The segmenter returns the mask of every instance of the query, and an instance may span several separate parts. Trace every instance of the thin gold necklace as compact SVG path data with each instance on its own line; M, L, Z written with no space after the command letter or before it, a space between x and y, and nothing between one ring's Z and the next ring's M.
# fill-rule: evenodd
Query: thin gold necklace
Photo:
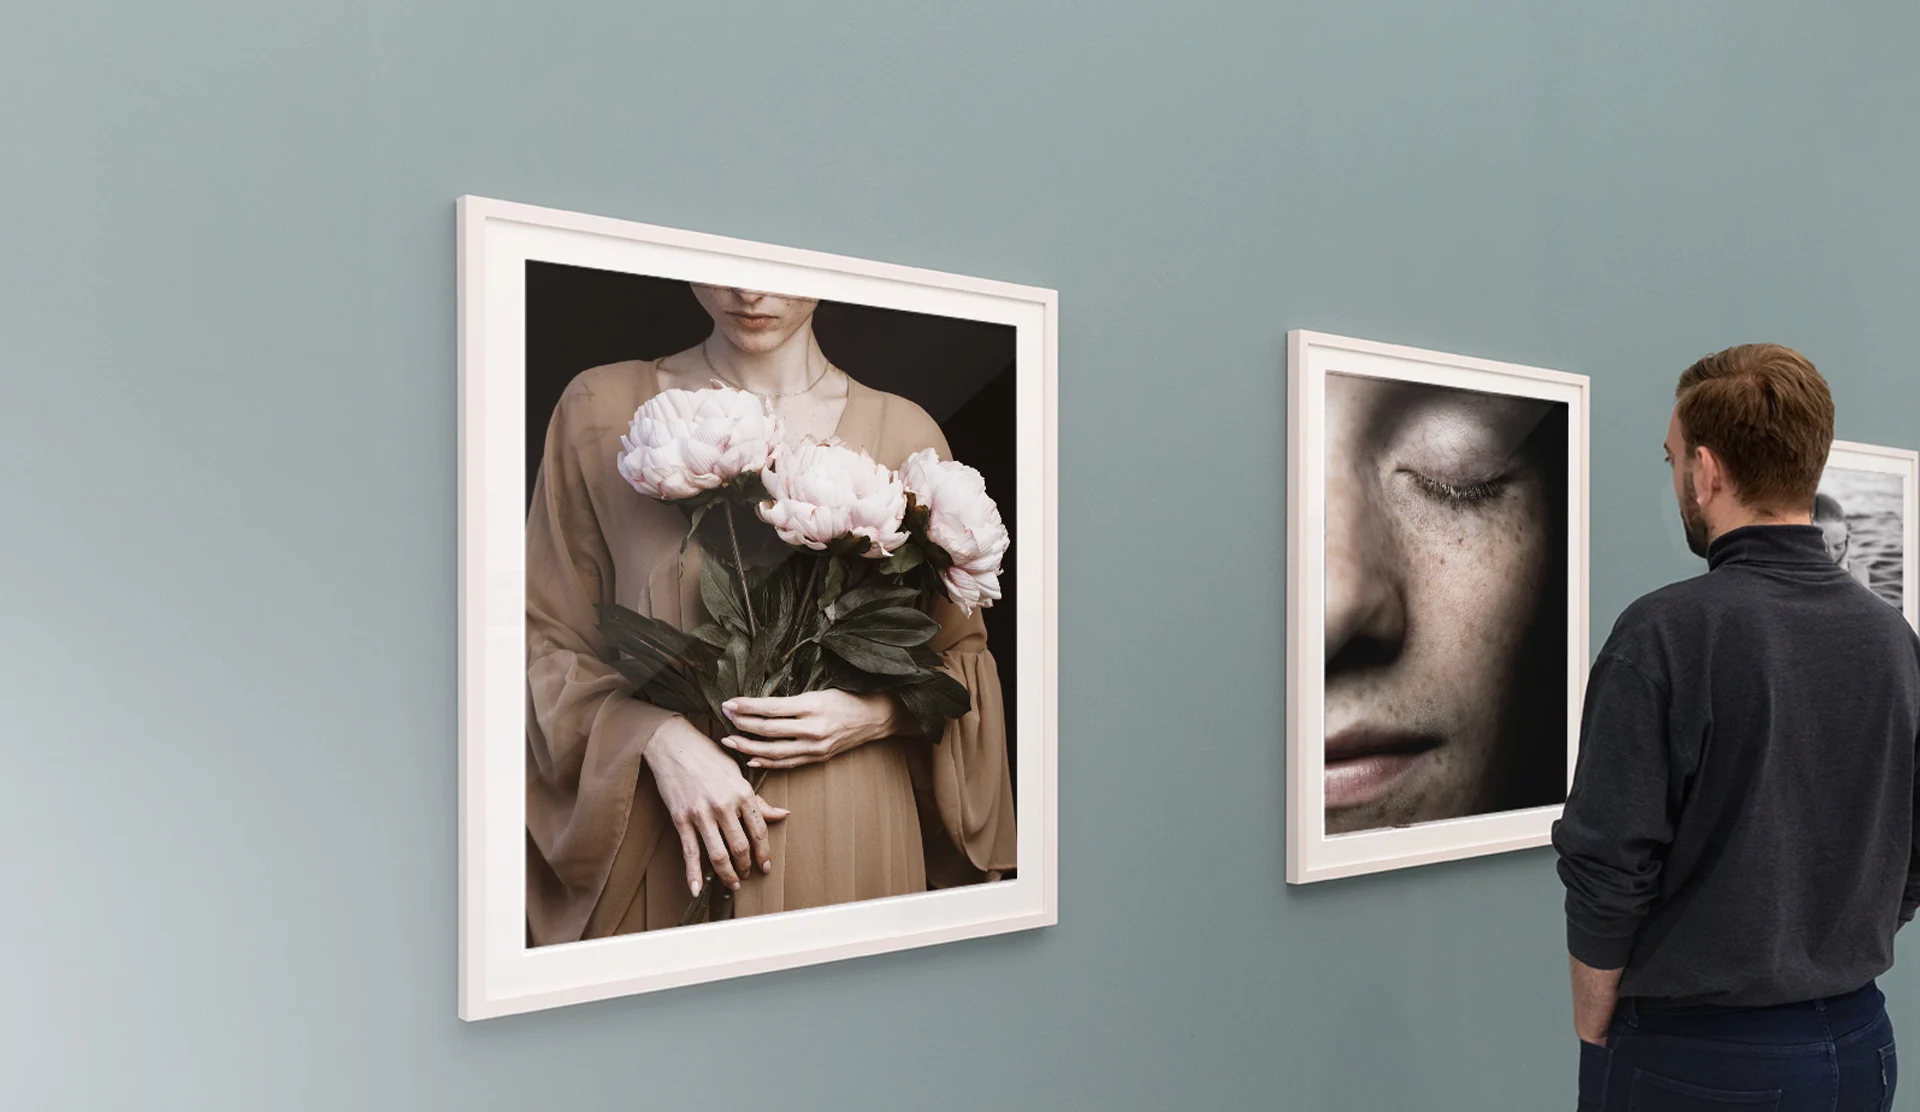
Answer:
M731 387L753 394L767 401L776 401L808 393L822 381L831 367L830 363L823 358L821 370L805 386L797 390L779 393L768 393L746 388L717 370L707 353L707 342L703 341L699 348L702 359L709 372ZM811 347L808 353L808 361L811 362Z

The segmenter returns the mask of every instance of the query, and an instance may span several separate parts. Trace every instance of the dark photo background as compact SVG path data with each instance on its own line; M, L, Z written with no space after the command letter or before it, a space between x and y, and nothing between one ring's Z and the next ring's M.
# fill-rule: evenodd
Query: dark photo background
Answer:
M1016 734L1016 640L1018 593L1013 563L1025 540L1017 527L1015 471L1015 329L1011 326L827 301L820 302L814 321L816 336L829 361L865 385L905 397L923 406L940 425L954 457L980 470L1010 529L1012 544L1000 581L1005 597L983 612L990 644L1003 686L1010 767L1017 787ZM684 281L529 261L526 276L526 350L527 491L530 498L552 412L568 383L584 369L625 360L658 358L694 346L709 334L712 324Z

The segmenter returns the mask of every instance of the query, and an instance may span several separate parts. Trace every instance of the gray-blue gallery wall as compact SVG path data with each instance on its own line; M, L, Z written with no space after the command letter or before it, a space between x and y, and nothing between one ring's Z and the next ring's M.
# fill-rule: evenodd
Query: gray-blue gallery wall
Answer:
M13 3L0 23L0 571L0 1106L10 1109L1536 1109L1570 1106L1574 1070L1557 883L1545 850L1290 890L1283 884L1284 332L1299 326L1582 372L1594 378L1592 606L1596 641L1630 598L1696 568L1681 545L1659 450L1675 373L1709 349L1764 337L1804 348L1833 380L1844 437L1920 446L1913 326L1920 313L1920 11L1907 2L1018 4L402 3ZM1061 291L1060 922L1058 928L469 1025L455 1019L454 197L466 192L1057 288ZM1920 1040L1920 960L1887 982L1898 1023Z

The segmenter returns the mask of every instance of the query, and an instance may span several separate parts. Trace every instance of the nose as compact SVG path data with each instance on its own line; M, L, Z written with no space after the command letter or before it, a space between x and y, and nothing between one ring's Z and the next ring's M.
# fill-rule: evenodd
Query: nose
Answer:
M1328 677L1341 671L1383 666L1397 658L1404 646L1407 629L1406 576L1403 561L1375 481L1352 467L1339 472L1330 467L1326 502L1325 599L1325 658Z

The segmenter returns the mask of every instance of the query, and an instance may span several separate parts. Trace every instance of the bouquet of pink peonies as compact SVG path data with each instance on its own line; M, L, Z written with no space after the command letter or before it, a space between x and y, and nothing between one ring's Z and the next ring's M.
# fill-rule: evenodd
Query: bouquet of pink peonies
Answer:
M978 471L926 449L907 459L898 473L836 440L783 445L781 421L758 396L718 384L705 390L665 390L637 410L617 462L619 473L641 494L681 507L691 518L685 546L697 533L704 540L699 589L707 619L688 632L618 605L601 605L599 628L616 657L611 663L635 686L635 696L704 724L716 740L730 729L722 704L736 697L785 696L826 689L892 694L931 741L940 740L947 720L968 714L971 699L929 646L939 627L930 610L942 594L968 614L1000 597L998 576L1010 537ZM715 885L711 862L682 923L704 920ZM767 770L753 768L747 778L758 792Z

